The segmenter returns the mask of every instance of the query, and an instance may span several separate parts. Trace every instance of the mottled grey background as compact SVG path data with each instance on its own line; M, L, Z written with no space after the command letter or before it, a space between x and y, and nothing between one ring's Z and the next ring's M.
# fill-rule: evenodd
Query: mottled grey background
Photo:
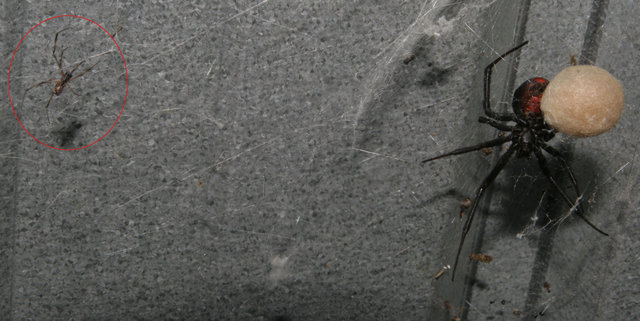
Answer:
M119 122L104 139L87 148L70 151L54 150L32 139L16 119L7 94L2 95L0 135L0 230L0 320L449 320L455 316L470 320L530 319L544 311L543 320L632 320L640 314L640 257L637 147L638 139L639 5L634 1L401 1L21 1L0 2L2 69L12 77L0 79L26 129L37 139L56 148L75 149L91 144L107 132L121 111L127 79L121 57L109 35L88 21L73 17L55 18L32 30L13 57L21 38L40 21L59 15L80 15L101 25L110 33L123 26L116 40L127 62L128 98ZM436 281L435 275L454 261L463 223L459 220L460 202L471 197L501 152L468 154L421 165L421 159L495 137L497 131L476 121L481 114L482 72L487 63L523 39L531 43L497 67L492 87L494 107L506 111L514 86L535 75L551 79L575 57L582 63L595 63L620 79L626 94L626 109L618 126L602 136L578 140L559 136L553 142L569 159L583 191L588 218L612 236L604 237L573 216L554 226L569 207L556 201L534 160L514 159L489 191L469 234L454 284L449 269ZM78 70L100 61L93 71L70 83L79 96L66 89L48 108L53 123L47 124L45 106L50 94L45 85L29 91L20 105L25 88L59 75L51 53L55 33L66 27L74 27L58 35L58 48L65 48L63 69L70 70L81 60L95 56ZM493 263L470 264L466 258L472 250L493 256ZM529 225L533 216L554 219L547 227ZM74 133L64 133L75 122L83 126ZM552 285L550 293L541 287L543 281ZM553 160L554 175L562 176Z

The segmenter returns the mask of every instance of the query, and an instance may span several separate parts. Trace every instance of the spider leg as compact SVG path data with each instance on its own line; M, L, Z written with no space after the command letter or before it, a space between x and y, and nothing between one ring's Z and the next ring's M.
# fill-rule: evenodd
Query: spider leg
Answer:
M555 129L550 131L546 130L539 131L539 136L542 140L542 143L547 142L554 138L557 132ZM538 130L538 128L533 128L536 130Z
M540 167L547 178L560 194L561 196L568 205L573 208L575 205L569 198L561 189L551 175L551 173L548 167L546 159L539 148L535 148L533 151L537 158ZM597 231L606 236L610 235L601 230L589 221L584 215L582 210L580 206L578 206L575 213L588 224Z
M57 64L62 75L64 76L62 69L61 63L63 54L65 49L63 49L59 59L55 56L55 50L56 50L58 34L66 30L71 29L71 27L60 30L56 34L54 40L54 42L52 54Z
M88 72L100 62L101 61L99 61L86 70L81 74L74 77L69 80L70 81L71 81L82 76ZM80 62L71 72L72 74L84 61Z
M51 82L55 80L58 80L56 79L49 79L51 80L44 81L32 86L25 90L25 94L28 90L30 90L41 85L50 83Z
M72 27L68 27L68 28L63 29L57 32L54 39L53 54L55 59L55 51L57 43L57 39L59 34L60 33L69 29L72 29Z
M47 83L47 85L50 90L52 94L56 94L55 93L54 89L51 88L50 83Z
M497 129L502 131L506 131L510 132L514 130L514 126L510 126L506 124L502 123L500 123L492 119L490 119L486 117L480 116L478 120L480 123L484 123L489 125Z
M69 71L69 74L73 74L78 67L80 67L80 65L81 65L87 60L82 60L84 61L79 62L73 70L72 69L70 73Z
M73 94L77 96L81 96L81 95L76 93L71 87L70 84L67 83L66 86L70 89Z
M48 84L58 79L49 79L51 80L44 81L32 86L25 90L25 92L24 92L21 104L23 107L24 100L26 96L26 93L30 90L44 84Z
M462 154L490 147L501 145L511 140L513 135L508 135L504 137L499 137L499 138L484 142L477 145L460 148L445 154L428 159L421 162L424 163L449 156Z
M581 193L575 176L566 162L566 160L562 157L561 153L554 148L540 141L540 146L548 153L555 157L558 161L562 167L568 174L572 184L574 186L576 193L578 197L582 195ZM584 214L584 210L582 206L582 202L579 202L580 209Z
M504 60L505 57L529 43L526 41L521 44L511 49L499 57L486 67L484 73L484 101L483 105L485 114L489 117L501 121L516 121L514 115L510 114L506 114L495 112L491 110L490 99L490 89L492 69L499 61Z
M117 36L118 32L119 32L124 28L122 27L119 25L118 25L114 34L111 34L112 39L113 38Z
M54 96L54 95L53 91L52 94L51 94L47 104L45 107L47 115L48 122L50 125L50 119L48 111L48 107L51 101L53 96Z
M66 49L67 48L64 48L61 53L59 59L56 59L56 64L58 65L61 76L63 79L65 76L65 74L62 68L62 60L63 54ZM55 54L54 57L55 59Z
M461 252L467 233L468 233L479 202L485 191L491 184L497 176L503 169L505 167L509 160L515 152L515 151L519 149L519 145L516 143L511 146L499 159L497 163L492 170L489 175L485 178L477 192L470 213L464 226L460 243L456 258L454 265L452 276L452 282L454 279L456 270Z

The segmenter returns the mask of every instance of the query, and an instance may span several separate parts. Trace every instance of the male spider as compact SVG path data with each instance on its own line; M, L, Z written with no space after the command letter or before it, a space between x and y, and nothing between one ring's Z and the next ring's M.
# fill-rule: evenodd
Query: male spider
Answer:
M28 91L44 84L48 84L47 85L51 91L51 95L46 106L48 123L50 124L50 120L48 111L48 107L54 95L59 96L62 92L65 86L69 88L74 95L79 96L70 86L69 82L82 76L88 72L100 62L95 64L86 70L81 74L77 76L73 77L73 73L77 70L78 67L84 63L86 59L80 62L71 72L67 73L63 71L62 66L62 60L63 54L66 49L65 47L60 54L59 58L56 57L55 53L58 35L59 33L72 28L66 28L57 32L55 36L52 54L60 71L61 79L51 79L44 81L32 86L25 90L22 101L21 105L23 106L25 97L27 92ZM55 84L52 90L50 86L51 82Z
M571 170L559 151L546 144L555 136L556 131L547 125L540 109L540 102L544 91L548 83L546 79L537 77L527 80L515 90L513 95L512 108L514 113L499 113L492 110L490 104L490 91L491 75L493 67L508 55L528 44L528 40L509 50L487 66L484 72L484 99L483 104L484 112L487 117L481 116L478 121L489 125L501 131L510 132L510 134L472 146L461 148L439 156L424 160L423 163L450 156L462 154L504 144L508 142L512 143L483 182L477 192L469 215L464 226L452 274L453 281L464 241L469 230L480 199L487 188L503 169L514 154L518 157L529 157L533 154L538 159L538 163L543 173L555 188L565 202L572 208L576 207L575 213L599 233L609 236L590 222L584 215L584 211L581 203L574 204L558 185L551 175L546 159L541 150L545 151L556 158L562 167L568 174L572 184L578 196L581 195L576 179ZM502 122L515 122L511 125Z

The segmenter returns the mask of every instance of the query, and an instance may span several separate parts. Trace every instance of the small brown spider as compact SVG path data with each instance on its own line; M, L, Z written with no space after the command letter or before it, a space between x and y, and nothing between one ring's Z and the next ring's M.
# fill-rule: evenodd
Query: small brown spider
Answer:
M87 60L80 61L71 72L64 72L62 68L62 60L63 54L66 48L61 51L59 59L55 54L58 35L59 33L72 28L66 28L57 32L55 36L52 54L59 69L61 77L60 79L51 79L41 82L26 89L23 95L22 101L22 105L24 104L24 100L28 91L46 83L51 91L51 95L46 106L48 123L50 124L50 120L48 111L48 107L54 95L59 96L62 92L66 85L74 95L79 96L70 86L69 82L82 76L88 72L99 63L99 62L90 67L81 74L73 77L73 73ZM54 84L54 88L49 87L52 82Z

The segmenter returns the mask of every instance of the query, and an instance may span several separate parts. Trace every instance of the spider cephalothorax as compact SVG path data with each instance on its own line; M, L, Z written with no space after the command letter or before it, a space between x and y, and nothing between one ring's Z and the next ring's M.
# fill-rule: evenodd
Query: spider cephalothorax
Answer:
M496 165L482 183L476 194L470 213L465 223L452 274L453 279L465 238L469 230L480 199L487 188L502 170L514 154L518 157L530 157L534 154L543 173L554 187L560 196L571 208L575 208L575 213L598 232L607 235L586 219L582 205L579 201L576 205L558 185L552 175L542 150L555 157L562 167L568 174L577 196L581 195L576 179L560 152L546 143L555 136L556 131L546 124L540 107L542 96L549 82L545 79L537 77L527 80L515 90L512 103L513 113L499 113L491 110L490 97L491 74L494 66L508 55L529 43L525 42L508 51L495 60L485 68L484 77L484 99L483 106L486 117L480 116L479 122L487 124L501 131L507 132L510 134L472 146L457 149L451 152L425 160L423 163L449 156L456 155L500 145L511 142L505 153L501 155ZM516 124L510 124L505 122L512 122Z

